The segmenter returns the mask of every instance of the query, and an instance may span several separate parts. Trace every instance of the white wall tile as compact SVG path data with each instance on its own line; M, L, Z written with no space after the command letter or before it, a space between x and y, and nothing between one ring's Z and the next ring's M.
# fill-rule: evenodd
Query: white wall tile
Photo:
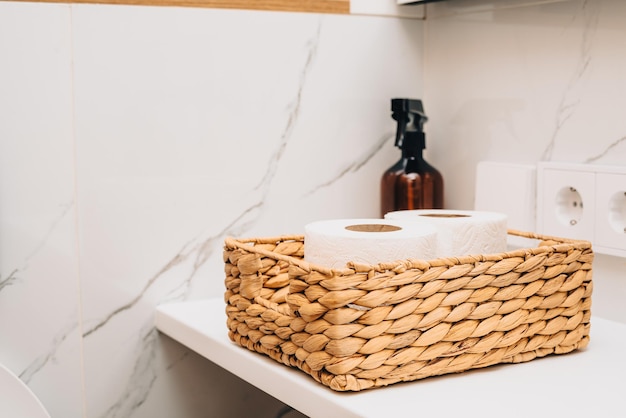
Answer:
M391 97L421 95L421 61L422 21L376 17L191 9L84 5L73 7L78 199L87 415L110 417L151 417L158 409L185 410L185 417L217 416L223 405L214 381L200 379L213 388L185 394L170 392L173 369L202 368L199 360L178 347L169 355L163 354L163 338L154 333L152 318L156 304L169 300L220 295L224 292L222 250L224 236L276 235L302 233L304 224L313 219L344 216L378 216L379 178L398 156L391 139L395 125L390 112ZM237 415L251 415L248 403ZM273 416L278 411L270 408L258 413ZM241 395L261 397L246 390Z
M42 5L2 2L0 6L0 54L3 63L0 69L0 361L27 383L52 415L71 418L82 416L82 386L80 356L79 303L77 268L74 185L74 149L72 131L71 45L70 10L67 5Z

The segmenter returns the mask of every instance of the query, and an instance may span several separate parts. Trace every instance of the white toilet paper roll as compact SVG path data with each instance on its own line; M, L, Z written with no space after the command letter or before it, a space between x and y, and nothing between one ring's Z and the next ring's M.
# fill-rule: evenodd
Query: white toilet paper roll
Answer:
M329 268L338 269L345 268L347 262L352 261L365 264L377 264L383 262L390 262L412 258L428 260L433 258L436 245L436 229L431 225L392 220L376 219L338 219L313 222L305 226L305 246L304 257L305 261Z
M507 251L507 216L503 213L476 211L444 210L406 210L387 213L384 219L404 221L414 221L418 223L431 225L437 227L437 244L436 257L453 257L465 255L492 254Z

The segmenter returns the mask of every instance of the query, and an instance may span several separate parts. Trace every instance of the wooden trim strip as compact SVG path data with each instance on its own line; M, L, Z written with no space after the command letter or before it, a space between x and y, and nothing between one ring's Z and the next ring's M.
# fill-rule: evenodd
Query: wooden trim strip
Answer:
M319 13L350 14L350 0L64 0L23 0L28 1L51 3L109 4L123 5L160 6L196 7L201 8L219 8L276 11L305 12Z

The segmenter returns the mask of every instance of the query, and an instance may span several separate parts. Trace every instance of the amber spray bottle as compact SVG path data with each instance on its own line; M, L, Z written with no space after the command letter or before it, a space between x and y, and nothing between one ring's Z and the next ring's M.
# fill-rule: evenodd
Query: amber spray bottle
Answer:
M425 135L423 131L423 125L428 119L425 114L421 100L397 98L391 101L392 118L397 121L397 128L395 144L402 152L401 159L384 173L381 180L381 216L391 211L419 209L443 209L444 199L444 191L443 178L439 171L426 162L423 157L423 151L425 147Z

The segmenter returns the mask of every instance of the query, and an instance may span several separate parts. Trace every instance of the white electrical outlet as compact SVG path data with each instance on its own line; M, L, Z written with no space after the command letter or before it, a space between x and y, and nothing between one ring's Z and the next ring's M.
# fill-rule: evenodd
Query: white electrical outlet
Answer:
M595 247L596 251L614 255L626 256L626 170L620 173L617 169L610 172L597 172L596 177L596 228Z
M537 209L537 228L540 233L567 238L588 240L593 242L594 236L595 212L595 173L589 166L565 163L551 163L538 163L537 184Z
M537 231L544 234L591 241L595 252L626 257L626 166L611 166L550 162L542 162L537 165Z

